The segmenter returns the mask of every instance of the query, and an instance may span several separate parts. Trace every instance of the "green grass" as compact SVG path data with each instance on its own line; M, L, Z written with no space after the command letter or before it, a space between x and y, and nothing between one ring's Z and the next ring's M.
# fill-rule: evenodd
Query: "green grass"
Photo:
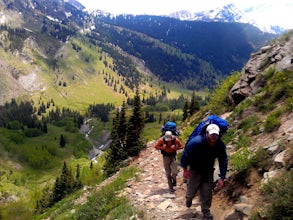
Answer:
M128 219L134 215L143 215L140 211L131 206L130 202L123 196L118 195L124 187L127 180L131 178L137 178L138 168L134 167L128 167L123 169L119 176L107 185L103 187L97 191L93 188L94 189L89 189L90 195L87 199L86 203L81 205L79 204L75 204L74 201L81 195L81 191L64 199L45 213L41 215L33 216L32 219L41 219L48 218L57 220L70 219L80 219L84 220L89 219L108 219ZM74 213L71 211L74 210Z
M145 127L143 131L142 136L146 142L148 141L157 140L161 135L161 128L164 124L164 122L170 120L176 122L177 126L177 128L180 132L180 128L182 121L182 114L183 114L181 110L176 110L174 111L169 111L161 112L162 116L162 120L163 121L159 122L159 116L160 112L151 112L149 113L154 114L157 121L149 123L145 123Z
M125 216L125 219L127 219L133 215L135 211L128 202L126 198L122 196L118 196L120 190L122 190L125 186L126 181L131 178L135 177L138 169L134 167L129 167L124 170L120 174L115 180L98 191L88 198L87 203L79 208L77 212L73 217L73 219L93 219L104 218L110 214L111 217L108 219L114 219L118 216ZM128 213L125 212L125 208L128 209ZM95 209L92 208L95 207Z
M103 180L103 175L101 171L104 159L99 161L90 168L90 162L87 158L87 151L91 145L77 130L69 129L71 131L66 131L66 126L60 127L52 125L48 125L48 133L35 138L28 138L23 135L21 130L17 131L0 128L0 193L1 197L6 198L14 194L17 198L17 204L11 203L5 206L1 205L0 209L3 210L2 216L6 219L25 219L32 214L37 200L41 197L42 191L46 186L52 187L57 176L59 176L63 165L63 161L66 161L74 174L78 163L81 168L80 178L83 182L90 185L97 184ZM65 148L59 148L59 139L61 134L65 135L66 143ZM17 133L21 138L15 139Z

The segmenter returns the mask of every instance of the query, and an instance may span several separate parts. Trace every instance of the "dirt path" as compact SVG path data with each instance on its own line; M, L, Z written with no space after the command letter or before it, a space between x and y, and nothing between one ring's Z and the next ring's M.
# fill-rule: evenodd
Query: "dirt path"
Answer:
M180 171L177 178L178 185L177 185L175 193L169 193L161 156L160 152L154 149L154 142L150 142L147 148L142 151L140 155L132 164L138 166L142 171L139 176L139 180L132 179L128 181L128 186L125 190L128 197L134 206L141 210L143 210L147 216L147 219L167 220L168 219L193 219L197 220L202 219L200 212L198 197L194 198L191 208L185 208L185 199L186 185L183 181L182 174L182 170L179 166ZM220 220L224 219L225 214L230 211L230 207L225 204L220 196L214 195L214 199L211 211L215 220Z

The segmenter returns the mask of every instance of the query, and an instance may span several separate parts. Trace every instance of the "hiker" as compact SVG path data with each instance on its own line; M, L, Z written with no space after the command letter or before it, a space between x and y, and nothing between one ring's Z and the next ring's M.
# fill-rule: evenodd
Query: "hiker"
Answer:
M156 150L161 150L161 154L163 155L163 163L168 183L168 185L170 192L175 192L174 187L175 187L177 183L177 179L176 179L178 172L176 158L177 150L179 150L183 148L183 146L179 138L174 135L173 135L171 131L166 131L164 135L158 140L155 146Z
M218 159L220 172L219 176L220 178L217 183L217 186L220 190L224 185L224 180L226 176L228 160L226 151L226 147L220 137L220 128L215 124L211 124L206 127L206 131L203 133L198 135L190 140L185 147L181 159L181 166L183 169L183 177L187 179L186 203L186 207L191 207L193 198L194 198L198 190L199 191L201 204L201 209L204 219L214 219L210 211L212 200L213 183L214 163L216 158Z

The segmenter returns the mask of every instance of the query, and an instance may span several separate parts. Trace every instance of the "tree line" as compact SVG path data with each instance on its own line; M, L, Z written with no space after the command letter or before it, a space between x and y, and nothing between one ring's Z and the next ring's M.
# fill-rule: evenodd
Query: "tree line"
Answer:
M27 128L35 128L47 134L47 123L52 123L60 121L67 117L73 117L74 121L75 128L80 128L83 123L84 118L78 111L72 110L68 108L62 108L56 107L49 110L50 104L47 103L47 107L43 104L37 109L32 101L22 101L18 104L15 99L12 99L11 102L7 102L2 106L0 106L0 126L5 128L17 130L21 129L24 130ZM41 115L40 120L36 115ZM41 113L49 113L46 115Z

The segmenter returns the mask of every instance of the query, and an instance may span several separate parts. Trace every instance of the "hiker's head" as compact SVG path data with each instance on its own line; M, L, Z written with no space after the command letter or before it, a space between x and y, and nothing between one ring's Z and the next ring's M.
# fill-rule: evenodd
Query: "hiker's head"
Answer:
M206 134L207 140L210 145L214 145L218 139L219 137L220 131L219 127L215 124L211 124L207 126L206 130Z
M172 138L172 132L170 131L166 131L164 135L164 139L167 141L171 140Z

